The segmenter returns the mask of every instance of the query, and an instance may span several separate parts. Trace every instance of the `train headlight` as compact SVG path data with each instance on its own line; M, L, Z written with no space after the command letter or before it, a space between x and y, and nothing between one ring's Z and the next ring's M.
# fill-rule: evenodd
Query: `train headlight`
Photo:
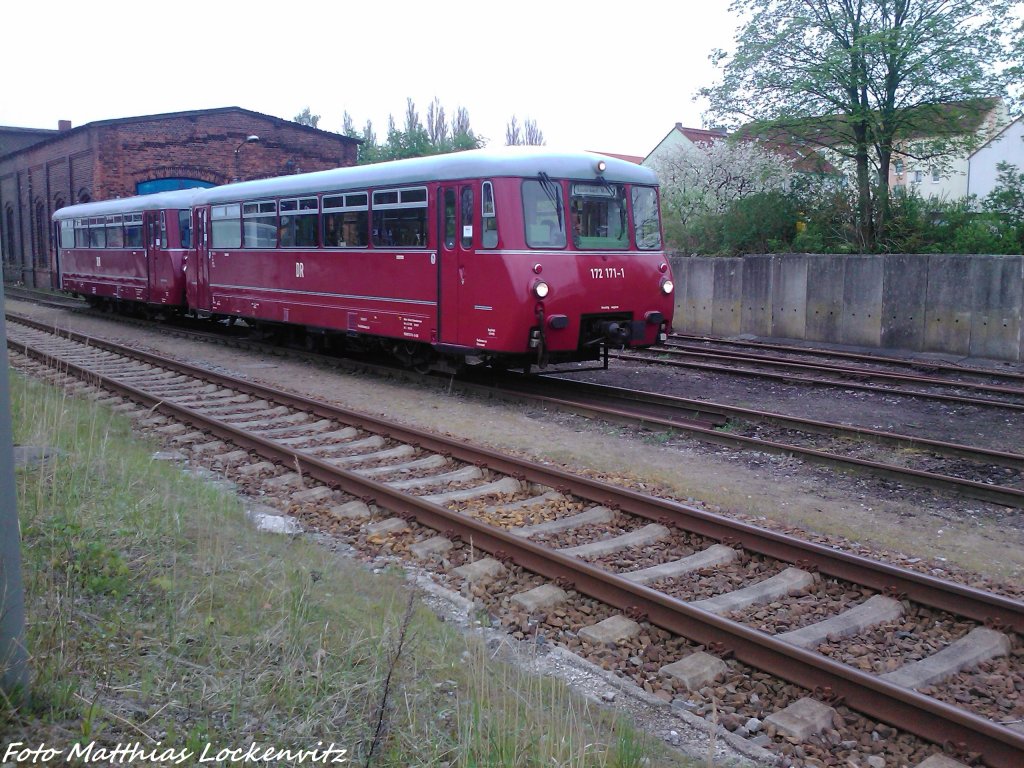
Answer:
M661 289L663 293L667 295L671 294L674 290L674 284L672 280L667 278L663 278L661 282Z
M533 284L533 291L538 298L543 299L547 297L550 291L549 285L540 279Z

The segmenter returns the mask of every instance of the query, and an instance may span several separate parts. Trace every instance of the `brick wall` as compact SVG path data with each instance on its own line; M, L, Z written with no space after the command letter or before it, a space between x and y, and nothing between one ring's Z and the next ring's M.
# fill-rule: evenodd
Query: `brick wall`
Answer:
M3 252L4 278L47 287L52 283L48 265L55 263L48 222L57 205L132 196L141 182L170 178L192 178L216 184L355 165L357 143L344 137L238 108L221 109L103 121L60 133L40 143L0 158L0 248ZM37 203L42 201L46 215L41 235L36 213ZM8 235L8 209L13 213L14 231ZM260 136L259 142L245 143L250 134Z

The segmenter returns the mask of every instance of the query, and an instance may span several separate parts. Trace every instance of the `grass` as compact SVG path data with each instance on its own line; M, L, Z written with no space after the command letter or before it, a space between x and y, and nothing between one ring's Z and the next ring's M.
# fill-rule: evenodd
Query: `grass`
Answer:
M20 741L70 750L74 744L112 746L137 742L141 748L189 751L194 764L205 749L246 749L251 743L282 749L344 748L350 764L389 766L602 766L614 768L684 764L616 715L571 694L562 684L492 660L479 642L448 627L427 610L394 569L377 576L305 539L258 534L247 523L239 500L151 456L158 446L136 436L129 419L14 374L11 385L16 444L50 446L59 452L47 464L17 471L32 685L30 702L19 708L0 700L0 744Z

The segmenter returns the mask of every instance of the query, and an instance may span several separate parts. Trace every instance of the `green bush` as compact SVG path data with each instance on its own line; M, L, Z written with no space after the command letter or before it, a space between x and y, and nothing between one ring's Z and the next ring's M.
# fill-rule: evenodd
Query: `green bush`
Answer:
M668 247L681 252L708 255L733 255L787 251L806 253L866 253L856 225L856 197L849 188L818 188L813 191L789 194L778 192L759 193L733 203L725 213L693 216L684 223L666 216L665 230ZM979 212L974 198L963 198L951 201L925 198L915 191L895 193L891 199L889 217L883 224L883 234L873 250L880 253L944 253L1013 254L1024 251L1024 190L1006 187L984 201L984 212ZM1007 184L1013 179L1008 171L999 178ZM1024 174L1020 183L1024 188Z
M733 203L727 213L722 217L721 230L721 247L730 254L755 253L766 253L789 250L796 233L798 213L795 201L783 193L772 191L749 196Z

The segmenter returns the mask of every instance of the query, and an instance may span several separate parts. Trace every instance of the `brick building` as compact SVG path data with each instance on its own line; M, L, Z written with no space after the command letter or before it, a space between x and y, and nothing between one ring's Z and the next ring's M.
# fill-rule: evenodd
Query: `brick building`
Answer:
M75 128L62 119L57 130L0 127L0 244L4 280L51 288L54 278L51 267L55 262L50 221L51 213L65 205L189 187L217 185L233 181L328 169L356 164L358 140L237 107L221 108L97 121Z

